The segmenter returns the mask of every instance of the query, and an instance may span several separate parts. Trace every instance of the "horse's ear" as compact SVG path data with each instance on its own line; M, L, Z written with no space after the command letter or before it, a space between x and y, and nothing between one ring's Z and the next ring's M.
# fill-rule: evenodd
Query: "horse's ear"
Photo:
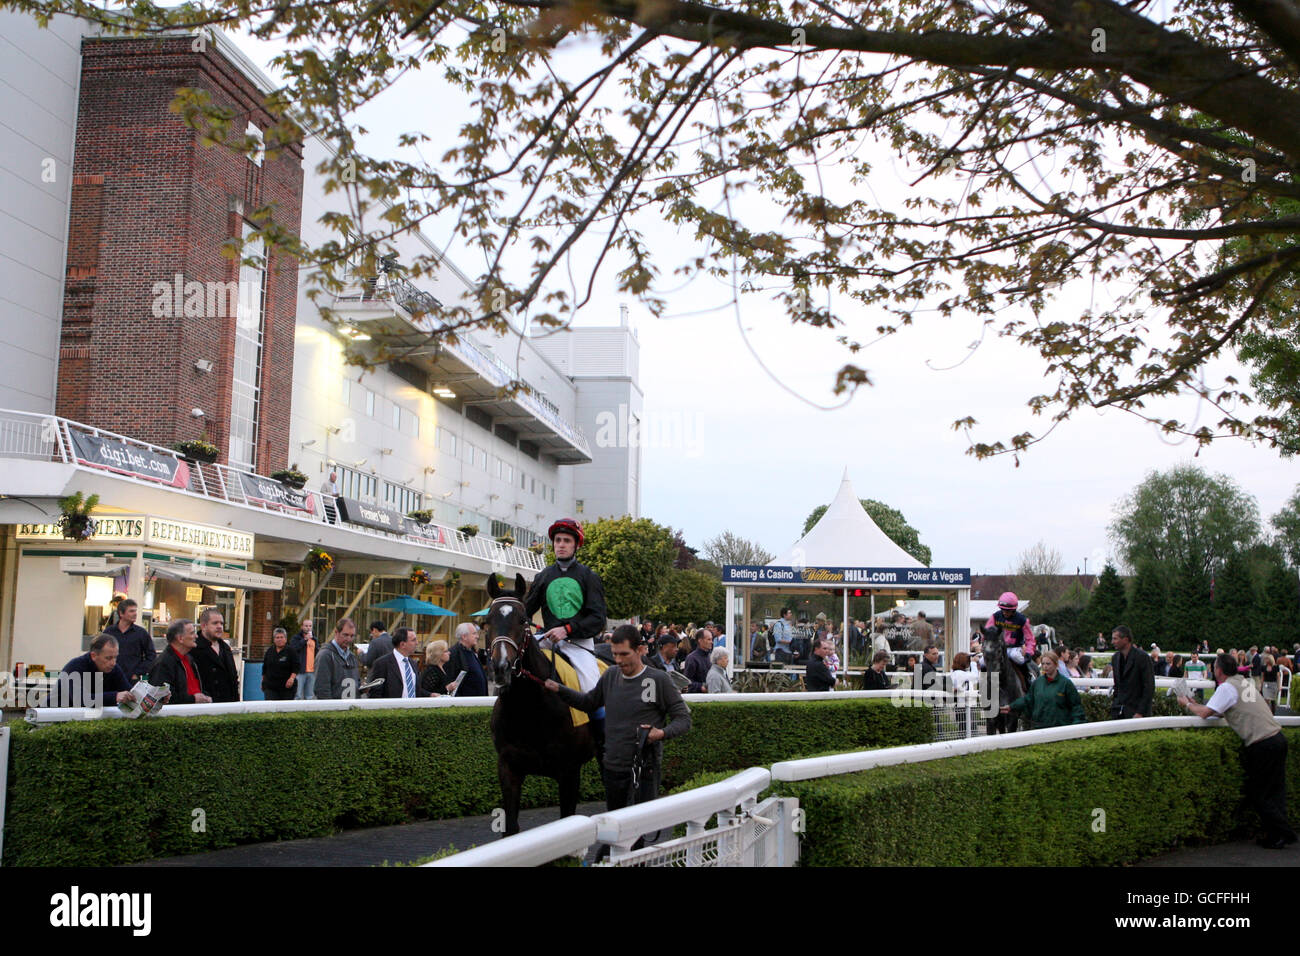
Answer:
M518 573L517 572L515 580L515 589L518 596L523 597L526 593L527 585L522 574Z
M497 577L495 573L490 573L487 577L486 591L491 599L496 600L501 594L497 581Z

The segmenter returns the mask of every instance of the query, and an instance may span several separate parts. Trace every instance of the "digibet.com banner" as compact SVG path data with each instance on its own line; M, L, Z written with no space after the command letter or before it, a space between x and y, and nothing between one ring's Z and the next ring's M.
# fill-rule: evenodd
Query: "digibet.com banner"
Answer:
M187 465L177 457L155 453L149 449L112 439L71 431L70 436L76 457L79 464L154 481L168 486L184 488L188 485L190 473Z
M912 588L926 586L969 587L971 577L969 568L860 568L838 567L740 566L728 565L723 568L723 584L793 584L834 586L867 586L894 585Z

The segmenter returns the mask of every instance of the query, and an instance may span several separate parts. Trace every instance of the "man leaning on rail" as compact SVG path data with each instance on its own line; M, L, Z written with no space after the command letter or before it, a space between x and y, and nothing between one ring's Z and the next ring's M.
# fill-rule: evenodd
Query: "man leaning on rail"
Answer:
M1214 663L1214 678L1218 686L1207 704L1202 705L1182 695L1177 700L1193 714L1201 718L1222 717L1242 739L1241 759L1246 777L1246 796L1259 815L1265 832L1257 839L1258 845L1271 849L1281 849L1296 842L1297 836L1287 820L1286 785L1285 773L1287 749L1284 733L1251 681L1238 673L1238 666L1231 654L1219 654Z

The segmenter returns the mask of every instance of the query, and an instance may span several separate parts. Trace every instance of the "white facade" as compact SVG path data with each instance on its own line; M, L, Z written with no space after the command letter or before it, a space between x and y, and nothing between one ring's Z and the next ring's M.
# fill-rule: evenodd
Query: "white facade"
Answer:
M333 469L343 495L387 505L399 511L432 509L436 521L456 527L474 523L483 535L508 533L522 546L542 537L554 517L582 512L587 518L639 513L640 458L621 449L597 449L591 440L598 412L623 403L640 416L641 396L636 384L636 340L626 328L580 330L559 362L554 345L517 334L459 333L458 359L447 364L423 353L395 363L381 361L368 369L345 364L345 331L325 320L307 296L307 272L300 283L289 459L308 475L311 488L322 488ZM332 306L361 339L360 347L405 352L382 337L397 325L418 338L410 313L367 300L360 282ZM311 244L326 240L319 218L334 207L314 170L324 155L321 142L309 141L304 158L303 237ZM448 260L439 274L411 282L443 303L459 302L472 283ZM439 251L420 234L398 239L399 264ZM532 389L533 412L510 405L499 397L506 382L523 382ZM601 332L615 335L618 354L609 362ZM541 428L561 449L524 436ZM556 436L585 432L585 438L566 443ZM601 373L574 375L574 367ZM385 279L378 280L382 299Z
M639 384L639 342L624 313L616 327L577 327L535 336L530 343L573 382L577 390L576 421L591 441L592 463L574 470L574 510L586 520L627 515L640 518L642 457L648 438L644 424L644 400Z
M63 302L67 236L80 71L80 41L86 29L83 21L61 16L54 18L47 29L41 29L29 14L0 9L0 90L4 91L5 108L0 114L0 295L0 332L5 346L5 374L0 382L0 407L50 414L54 411Z

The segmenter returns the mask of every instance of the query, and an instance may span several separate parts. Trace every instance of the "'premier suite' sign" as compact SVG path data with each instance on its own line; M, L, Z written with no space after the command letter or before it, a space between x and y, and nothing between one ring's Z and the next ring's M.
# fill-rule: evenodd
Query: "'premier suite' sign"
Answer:
M446 543L443 529L435 525L424 525L396 510L346 497L339 497L337 501L342 521L396 534L418 538L421 542L437 545Z

